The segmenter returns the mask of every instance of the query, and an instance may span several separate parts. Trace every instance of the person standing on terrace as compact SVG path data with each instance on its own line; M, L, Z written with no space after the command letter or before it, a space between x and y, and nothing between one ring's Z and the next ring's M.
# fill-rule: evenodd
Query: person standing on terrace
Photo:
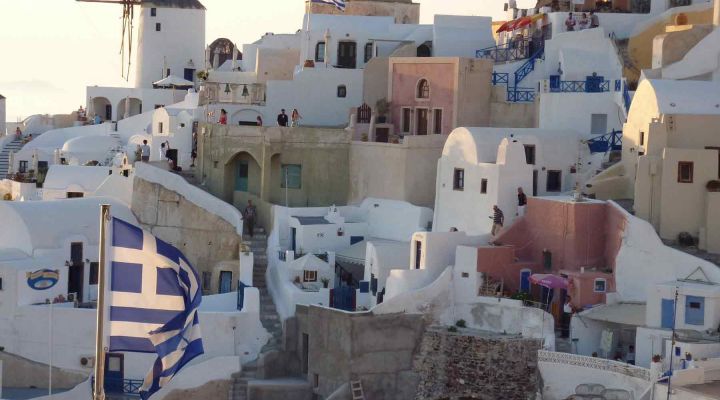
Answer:
M223 125L227 125L227 112L225 109L221 109L221 113L219 121L219 124Z
M565 21L566 30L569 32L575 30L576 22L572 12L570 12L567 19Z
M497 205L493 205L493 216L489 217L493 220L493 225L491 231L491 236L495 236L500 233L503 227L504 223L504 215L501 209Z

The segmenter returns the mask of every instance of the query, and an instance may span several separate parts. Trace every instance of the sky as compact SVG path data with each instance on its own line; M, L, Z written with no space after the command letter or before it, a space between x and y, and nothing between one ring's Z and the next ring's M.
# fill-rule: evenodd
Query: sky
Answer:
M0 0L0 94L7 98L7 120L13 122L34 114L69 113L85 102L85 86L130 86L121 77L121 58L119 53L121 33L121 9L119 5L83 3L72 0ZM292 33L301 27L305 4L303 0L200 0L207 7L206 22L206 40L210 42L219 37L227 37L239 45L254 42L267 32ZM489 15L497 19L502 18L502 5L506 0L414 0L421 4L421 23L431 23L435 14L475 15Z

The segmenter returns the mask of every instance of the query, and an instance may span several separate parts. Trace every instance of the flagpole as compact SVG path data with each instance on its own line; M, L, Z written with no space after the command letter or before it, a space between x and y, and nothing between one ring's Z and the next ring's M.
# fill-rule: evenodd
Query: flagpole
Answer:
M105 287L105 269L106 257L105 253L106 237L106 226L110 213L110 204L101 204L99 243L98 289L97 310L96 341L95 363L94 370L95 377L94 384L94 400L105 400L104 385L104 369L105 355L103 343L104 335Z

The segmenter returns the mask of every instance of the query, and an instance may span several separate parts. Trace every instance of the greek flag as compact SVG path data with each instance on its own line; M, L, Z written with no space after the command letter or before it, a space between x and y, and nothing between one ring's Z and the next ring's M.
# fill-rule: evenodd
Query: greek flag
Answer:
M108 257L109 290L108 294L109 314L109 351L157 353L158 357L141 388L141 398L145 400L162 387L187 363L204 352L197 312L202 297L197 273L179 250L138 227L113 217L111 228L112 239Z
M311 0L311 2L315 3L319 3L333 5L339 10L344 11L346 7L346 1L344 0Z

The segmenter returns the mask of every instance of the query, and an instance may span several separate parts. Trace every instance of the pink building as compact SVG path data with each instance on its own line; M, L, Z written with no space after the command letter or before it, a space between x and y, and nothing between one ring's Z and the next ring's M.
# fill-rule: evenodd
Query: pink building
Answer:
M595 201L573 202L570 198L529 198L525 216L520 218L495 239L496 246L478 247L477 269L487 281L501 282L506 293L528 292L537 300L544 302L547 292L530 284L529 276L536 273L561 275L568 279L567 294L571 296L573 306L580 308L605 302L606 293L615 292L615 260L620 247L626 221L621 212L605 202ZM562 290L552 296L555 306L551 309L557 313L565 296Z
M453 57L432 57L426 58L394 57L389 59L388 94L390 121L396 134L403 136L408 135L423 135L440 134L447 135L457 126L485 126L489 125L491 84L493 64L488 60ZM383 141L383 135L376 130L377 141Z

